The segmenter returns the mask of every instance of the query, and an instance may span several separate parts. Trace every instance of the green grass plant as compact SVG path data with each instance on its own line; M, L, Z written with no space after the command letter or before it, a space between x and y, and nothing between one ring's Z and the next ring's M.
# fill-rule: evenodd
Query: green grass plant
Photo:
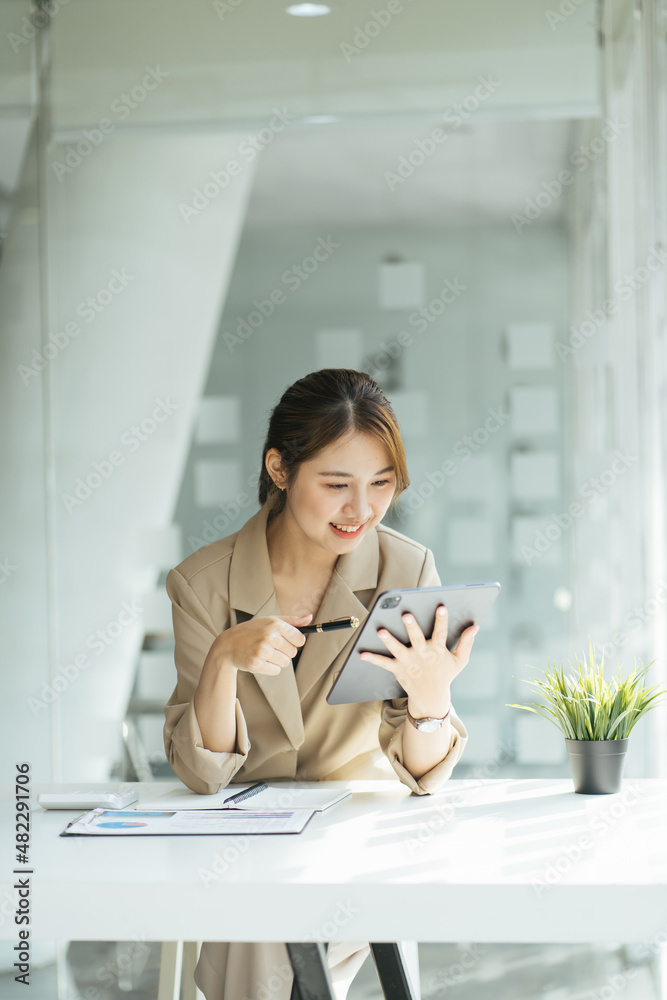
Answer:
M620 666L617 676L608 681L604 678L604 653L598 665L591 642L588 659L584 654L582 661L575 657L574 671L570 663L570 673L565 674L562 663L559 670L554 661L552 668L542 671L545 679L522 679L541 693L545 703L515 704L508 706L534 712L558 727L569 740L613 740L626 738L636 723L667 692L645 687L643 679L651 664L637 665L636 658L634 670L622 679Z

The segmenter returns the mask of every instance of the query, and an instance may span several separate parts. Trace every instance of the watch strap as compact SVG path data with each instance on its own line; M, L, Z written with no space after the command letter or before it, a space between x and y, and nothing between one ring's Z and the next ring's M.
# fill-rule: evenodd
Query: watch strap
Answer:
M444 717L427 717L415 719L410 713L406 703L407 720L416 728L418 728L418 723L427 722L439 722L441 727L451 712L451 705Z

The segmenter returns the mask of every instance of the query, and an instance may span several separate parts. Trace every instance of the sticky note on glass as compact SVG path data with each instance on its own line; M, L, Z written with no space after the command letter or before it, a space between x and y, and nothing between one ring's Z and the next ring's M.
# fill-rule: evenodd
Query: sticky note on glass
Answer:
M559 496L561 490L560 461L559 454L554 450L515 452L511 455L511 488L512 494L516 499L527 500L536 500L551 499Z
M507 325L506 332L508 355L508 363L510 368L522 370L552 368L554 363L554 329L552 324L544 322L532 322L530 323L515 323Z
M513 433L517 435L527 436L556 433L559 429L558 395L555 386L515 386L510 389L511 424Z
M425 284L423 263L418 262L380 263L378 270L378 304L381 309L393 310L417 308L423 304L425 296Z

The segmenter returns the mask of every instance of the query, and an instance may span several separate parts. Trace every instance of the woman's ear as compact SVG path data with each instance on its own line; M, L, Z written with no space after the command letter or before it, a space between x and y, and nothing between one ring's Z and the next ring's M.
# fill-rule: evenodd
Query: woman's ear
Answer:
M284 488L285 484L285 475L282 464L282 458L280 453L276 448L272 448L267 451L265 458L265 466L272 481L280 488Z

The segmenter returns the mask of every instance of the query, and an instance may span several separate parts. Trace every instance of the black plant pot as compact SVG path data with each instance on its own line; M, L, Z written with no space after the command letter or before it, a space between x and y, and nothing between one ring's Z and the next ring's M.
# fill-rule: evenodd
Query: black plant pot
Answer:
M579 740L565 739L574 783L574 792L586 794L605 794L619 792L621 785L624 765L628 742L628 738L614 740Z

